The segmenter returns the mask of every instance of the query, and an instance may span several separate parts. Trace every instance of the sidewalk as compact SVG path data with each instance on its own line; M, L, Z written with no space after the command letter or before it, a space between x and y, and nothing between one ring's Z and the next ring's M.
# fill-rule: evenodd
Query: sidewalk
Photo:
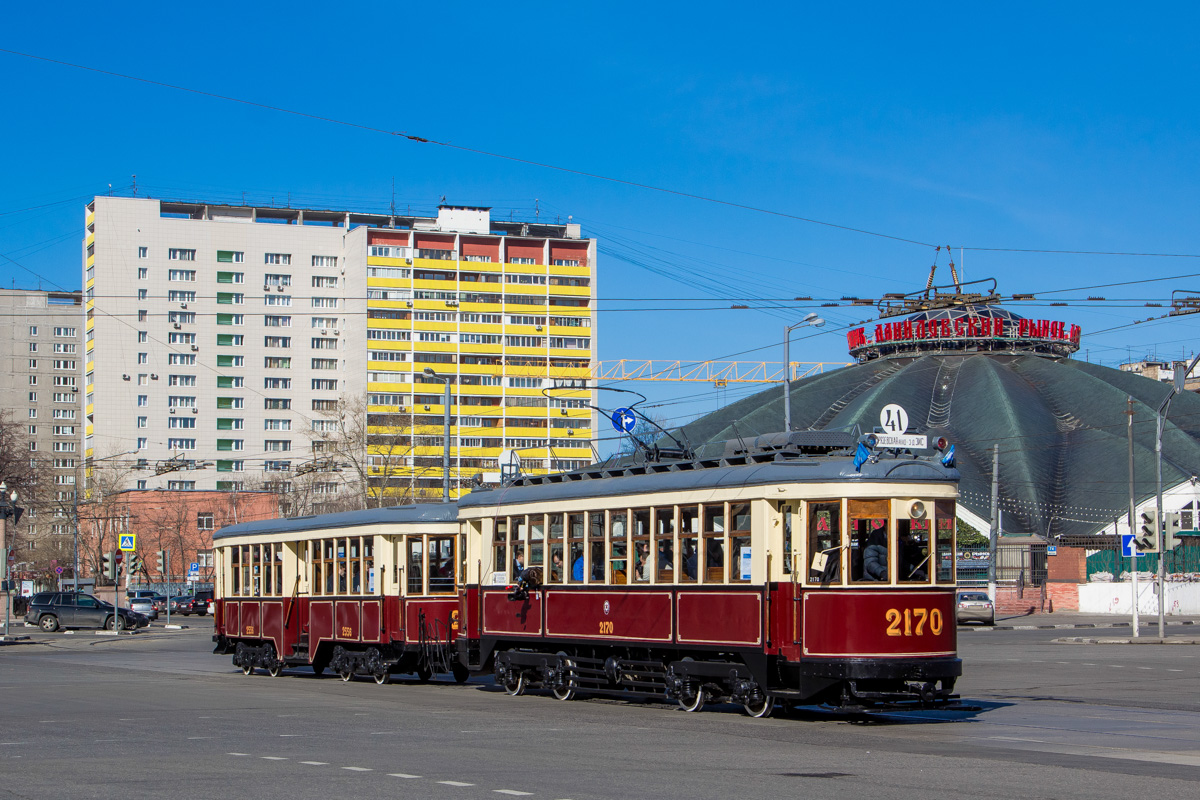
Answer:
M959 625L957 629L960 633L969 631L1055 629L1098 628L1116 628L1131 629L1131 615L1106 615L1064 611L1053 613L1040 612L1024 615L999 615L993 626ZM1164 621L1168 629L1183 633L1191 630L1179 626L1200 626L1200 617L1167 615ZM1141 614L1140 619L1140 633L1144 636L1148 634L1157 634L1157 615ZM1195 633L1200 636L1200 629Z

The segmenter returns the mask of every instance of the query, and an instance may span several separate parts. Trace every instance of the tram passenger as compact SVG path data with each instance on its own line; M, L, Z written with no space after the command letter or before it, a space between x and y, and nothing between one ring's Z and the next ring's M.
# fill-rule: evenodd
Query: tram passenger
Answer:
M563 575L563 562L561 550L556 549L552 552L551 561L551 582L561 582Z
M576 581L582 581L584 573L584 557L581 552L575 559L572 566L572 579Z
M888 580L888 558L886 533L882 527L874 530L869 534L863 554L863 580L871 580L884 581Z
M347 581L346 568L345 564L340 564L338 574L338 592L341 594L345 594L347 590Z
M682 547L682 565L685 576L689 580L695 580L697 569L697 550L691 540L684 540Z
M515 579L520 576L524 570L523 556L520 551L520 548L514 548L513 567L513 574Z
M634 569L635 580L643 581L648 580L647 567L648 549L646 543L642 541L636 542Z

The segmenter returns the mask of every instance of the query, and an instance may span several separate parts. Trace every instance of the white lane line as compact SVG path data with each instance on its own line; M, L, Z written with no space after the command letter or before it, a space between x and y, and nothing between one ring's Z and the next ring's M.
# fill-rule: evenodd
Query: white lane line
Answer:
M379 732L373 732L369 735L392 735L398 733L395 731L383 731Z
M306 736L303 734L281 734L280 737L282 738L297 737L301 737Z
M474 784L470 783L456 781L445 780L437 782L440 784L458 787L467 787L474 786Z
M226 755L241 757L247 757L251 754L232 752L231 752Z
M1124 668L1123 665L1106 665L1109 666L1111 668L1116 668L1121 669L1119 668Z
M301 764L308 765L328 765L328 762L304 761L301 762Z
M373 771L373 769L353 766L345 766L341 768L349 771L359 771L357 772Z
M497 789L492 791L496 793L515 796L529 796L534 793L529 792L505 789Z
M209 716L199 716L198 719L212 719L215 717Z
M1185 670L1179 669L1167 669L1167 671L1172 672L1182 672Z
M1150 670L1154 668L1149 667L1139 666L1138 669L1146 670Z
M0 745L21 745L28 744L28 742L0 742Z
M195 736L191 737L188 737L188 740L199 740L215 738L211 736Z
M418 775L402 773L389 773L388 775L392 777L396 777L406 779L419 779L423 776Z
M284 757L262 756L259 758L266 760L273 760L277 761L288 760L288 758Z
M301 715L297 714L280 714L276 716L280 718L293 717L298 717Z

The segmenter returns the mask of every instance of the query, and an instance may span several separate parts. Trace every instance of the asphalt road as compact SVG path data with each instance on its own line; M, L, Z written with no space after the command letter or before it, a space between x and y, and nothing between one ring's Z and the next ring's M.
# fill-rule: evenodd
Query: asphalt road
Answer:
M980 712L887 715L866 724L818 714L751 720L728 705L689 715L665 703L600 700L557 701L544 694L510 698L480 678L467 685L398 681L382 687L366 680L317 679L304 669L277 678L241 675L225 656L211 655L210 622L192 619L188 630L111 637L34 633L35 644L0 646L0 798L318 798L350 796L458 800L525 796L538 800L610 798L913 798L1097 798L1138 796L1194 798L1200 790L1200 645L1121 646L1056 643L1073 631L989 631L959 636L966 672L958 687Z

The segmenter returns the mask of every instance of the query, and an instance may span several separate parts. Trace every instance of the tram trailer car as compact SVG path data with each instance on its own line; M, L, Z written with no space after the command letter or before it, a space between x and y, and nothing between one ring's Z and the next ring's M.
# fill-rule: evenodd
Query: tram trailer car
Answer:
M725 458L590 469L520 480L513 485L475 491L458 501L466 537L467 575L461 610L460 656L472 670L493 670L499 684L513 696L536 684L566 701L579 693L664 695L692 712L717 699L740 703L751 716L767 716L778 702L854 709L948 705L962 664L956 654L954 546L957 479L951 450L922 456L873 450L874 438L827 432L796 432L727 443Z
M258 667L277 677L285 667L310 666L318 676L329 668L346 680L359 673L386 684L393 673L414 673L424 681L436 673L451 673L460 682L469 677L454 649L463 561L456 507L452 504L421 504L296 518L250 522L223 528L215 533L215 651L233 654L233 663L249 675Z

